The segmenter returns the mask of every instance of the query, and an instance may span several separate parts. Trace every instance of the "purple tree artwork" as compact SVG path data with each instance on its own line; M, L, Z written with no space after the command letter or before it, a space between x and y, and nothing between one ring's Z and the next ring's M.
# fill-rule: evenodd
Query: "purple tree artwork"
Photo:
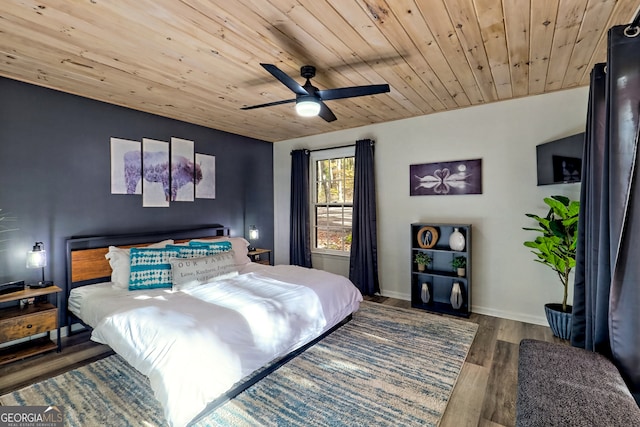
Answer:
M173 137L171 141L171 201L194 201L195 186L202 180L202 171L199 165L194 162L194 142L192 141Z
M196 163L201 171L201 180L196 183L195 194L196 198L207 199L215 199L216 190L215 181L215 156L196 153Z
M170 201L169 146L168 142L153 140L154 139L143 138L142 147L142 185L143 207L168 207Z
M473 159L448 162L443 162L414 165L410 165L410 195L450 195L473 194L482 194L482 182L481 159Z
M172 201L193 201L197 198L215 199L215 156L194 153L194 141L172 137L171 143L145 138L141 142L111 137L111 194L142 194L143 207L168 207Z
M141 145L140 141L135 141L117 138L111 138L111 194L142 194L141 177L141 160L140 162Z

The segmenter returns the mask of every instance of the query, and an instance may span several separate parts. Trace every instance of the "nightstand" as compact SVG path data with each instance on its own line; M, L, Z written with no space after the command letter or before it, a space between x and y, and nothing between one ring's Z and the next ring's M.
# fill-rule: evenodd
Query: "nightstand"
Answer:
M44 333L48 335L0 348L0 365L52 350L61 351L60 326L58 319L58 308L60 304L60 293L62 289L54 285L44 288L27 289L7 294L0 295L0 303L15 302L16 305L0 309L0 344ZM20 301L49 295L56 294L57 302L57 307L47 301L34 303L20 306ZM52 330L57 330L57 337L55 343L51 337Z
M248 255L252 262L255 262L261 264L267 265L271 265L271 250L257 248L252 251L248 251Z

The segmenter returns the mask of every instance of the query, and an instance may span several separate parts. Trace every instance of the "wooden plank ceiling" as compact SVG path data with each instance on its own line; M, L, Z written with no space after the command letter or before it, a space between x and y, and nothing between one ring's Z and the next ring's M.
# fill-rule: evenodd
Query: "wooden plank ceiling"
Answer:
M593 64L606 61L607 28L631 22L638 10L637 0L201 0L1 0L0 5L0 75L78 95L271 142L322 133L587 85ZM327 102L339 120L328 123L319 118L298 118L293 103L242 112L240 107L293 98L293 93L260 67L259 63L272 63L302 84L299 68L306 63L317 67L317 75L312 81L319 89L385 83L391 85L390 93Z

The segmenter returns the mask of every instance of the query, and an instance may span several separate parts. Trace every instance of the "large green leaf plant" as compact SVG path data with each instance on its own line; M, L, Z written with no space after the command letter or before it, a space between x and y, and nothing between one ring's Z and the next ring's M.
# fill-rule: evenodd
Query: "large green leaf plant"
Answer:
M539 228L522 228L526 230L538 232L540 234L532 241L525 241L524 245L532 249L532 253L537 256L535 261L546 265L556 272L564 289L562 308L563 312L567 312L567 305L569 276L576 263L576 253L578 221L580 203L563 196L556 195L543 199L550 208L546 216L542 217L535 214L527 213L526 216L538 221Z

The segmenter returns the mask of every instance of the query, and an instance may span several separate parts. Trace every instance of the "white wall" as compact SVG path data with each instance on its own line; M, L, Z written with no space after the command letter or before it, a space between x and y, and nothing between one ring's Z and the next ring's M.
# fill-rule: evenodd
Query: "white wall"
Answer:
M410 300L410 223L415 222L442 222L471 223L473 227L473 244L472 311L531 323L546 324L543 307L546 302L561 302L562 288L556 275L547 267L533 261L534 255L521 243L536 236L521 227L536 225L524 216L525 212L546 213L543 197L560 193L578 200L580 184L536 186L536 145L584 131L587 111L588 87L473 107L387 123L274 143L275 233L275 263L289 263L290 150L300 148L312 149L349 144L366 137L375 140L376 179L378 208L378 256L381 293L386 296ZM451 196L409 196L409 164L482 158L483 194ZM314 261L314 266L329 269L331 262L323 260L322 264Z

